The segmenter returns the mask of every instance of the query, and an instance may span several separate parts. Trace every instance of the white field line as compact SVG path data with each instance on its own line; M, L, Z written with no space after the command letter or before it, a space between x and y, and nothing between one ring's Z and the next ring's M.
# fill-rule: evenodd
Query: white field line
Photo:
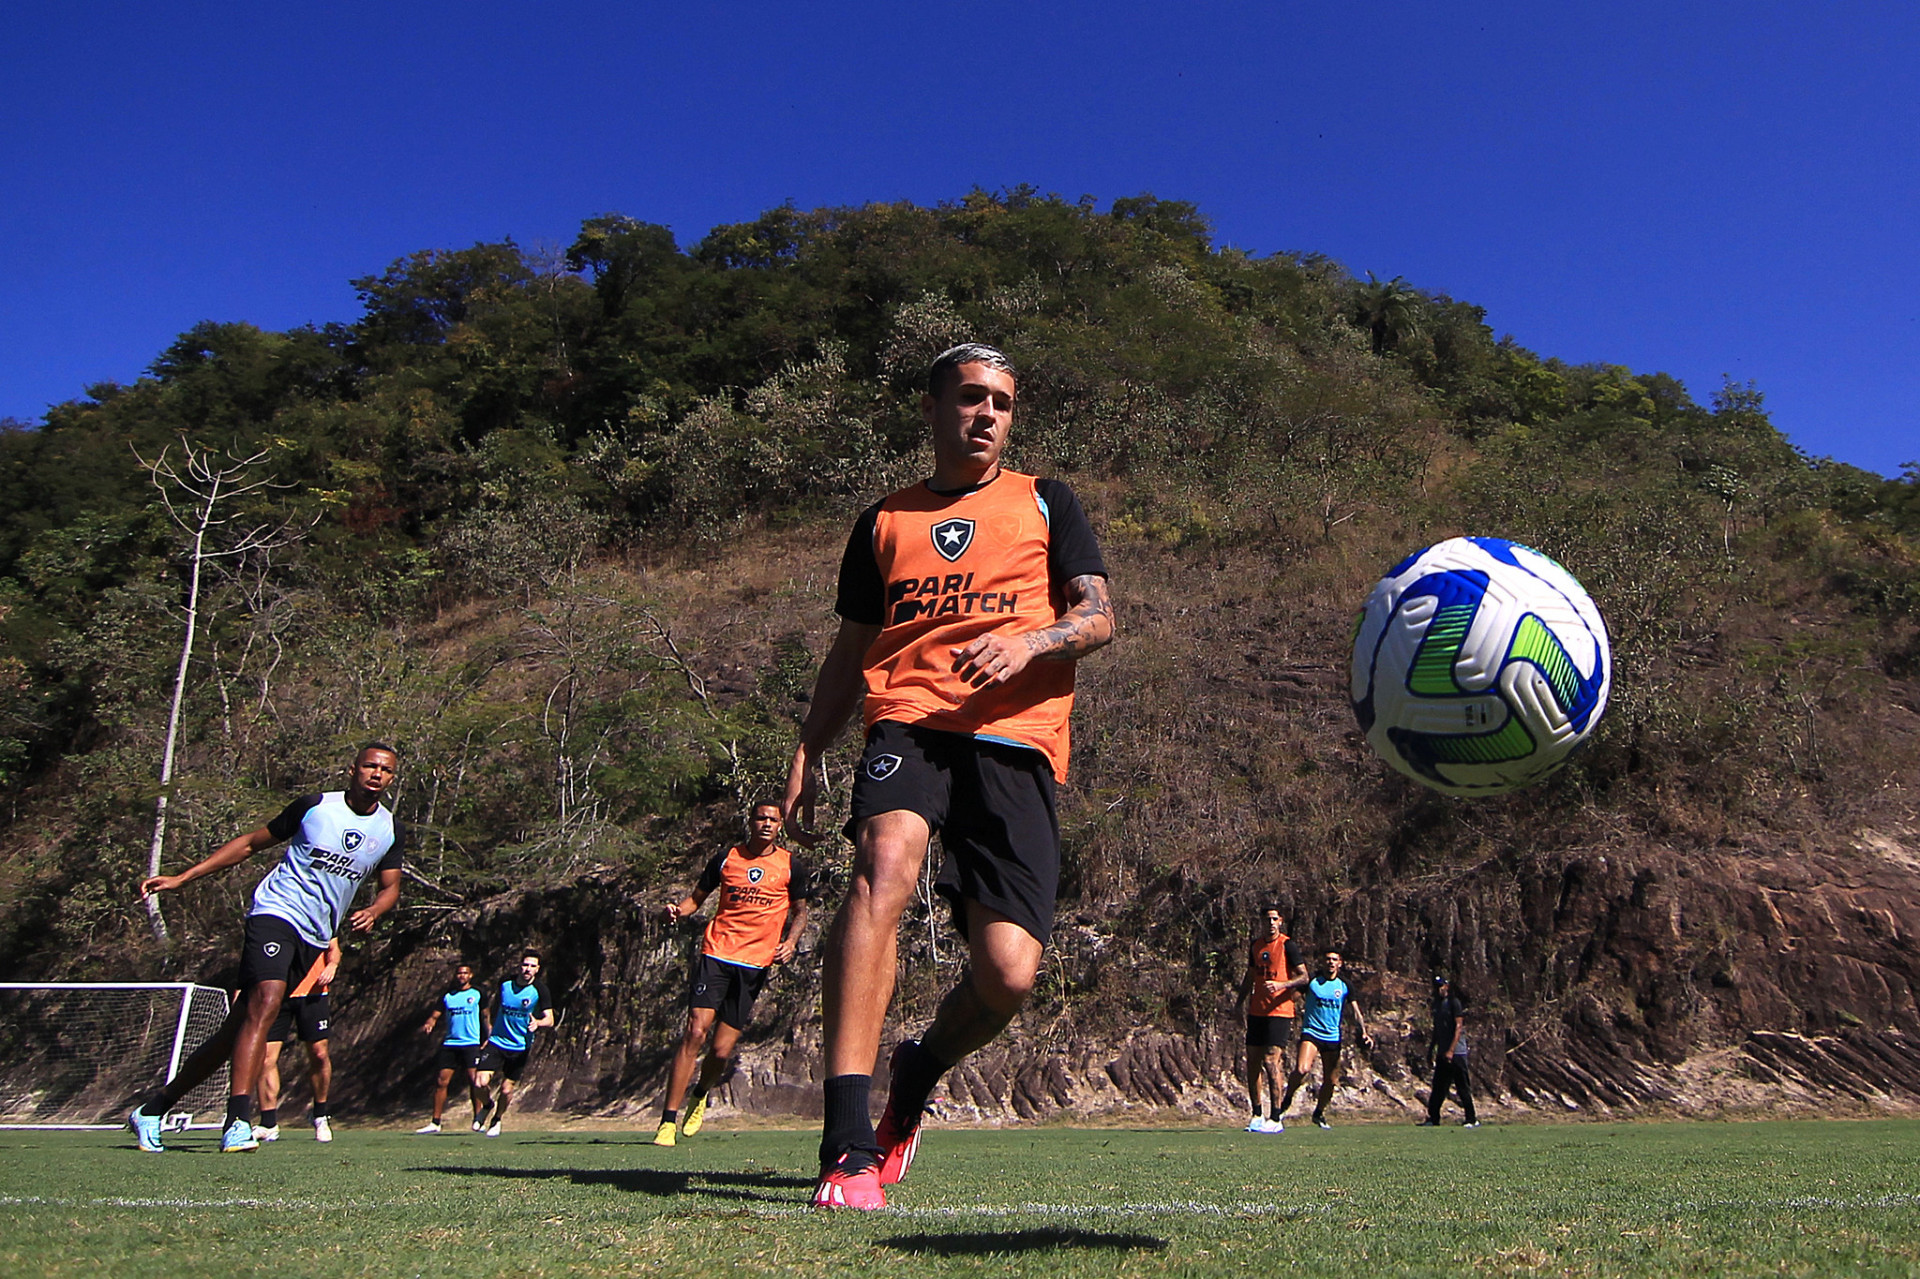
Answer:
M912 1208L888 1207L877 1210L874 1215L919 1220L994 1220L1031 1217L1073 1220L1104 1220L1134 1218L1302 1218L1332 1211L1327 1205L1289 1206L1250 1202L1220 1204L1198 1201L1109 1204L1060 1204L976 1205ZM755 1206L746 1210L754 1216L776 1217L808 1215L820 1211L810 1204Z
M316 1211L324 1207L350 1207L365 1208L374 1206L343 1201L324 1205L317 1201L236 1197L216 1199L197 1199L182 1197L143 1197L107 1196L82 1199L69 1197L0 1195L0 1207L44 1206L65 1208L84 1207L164 1208L199 1210L221 1208L259 1209L264 1208Z
M886 1216L932 1220L993 1219L1024 1217L1083 1219L1169 1217L1229 1218L1240 1217L1288 1218L1315 1215L1331 1210L1325 1205L1290 1207L1254 1202L1217 1204L1200 1201L1152 1202L1111 1205L1036 1203L1004 1206L982 1205L916 1208L890 1208L881 1210ZM109 1196L88 1198L0 1195L0 1207L38 1206L204 1209L225 1208L315 1210L325 1207L373 1207L334 1200L324 1205L317 1201L249 1198L194 1199L184 1197L148 1198ZM812 1214L817 1210L809 1203L759 1205L747 1209L752 1215L771 1217Z
M1126 1218L1301 1218L1331 1213L1335 1206L1324 1204L1285 1206L1258 1202L1212 1203L1201 1200L1112 1204L1061 1204L975 1205L913 1208L887 1207L876 1215L918 1220L988 1220L1028 1217L1079 1220ZM0 1195L0 1207L105 1207L198 1210L232 1208L312 1211L343 1208L374 1209L392 1204L241 1197L216 1198L103 1196L87 1198L25 1195ZM1753 1210L1798 1209L1843 1209L1920 1207L1920 1192L1892 1192L1873 1196L1799 1196L1775 1199L1730 1199L1675 1202L1671 1208L1680 1213L1729 1208ZM817 1211L811 1204L759 1205L745 1209L753 1217L809 1216Z
M1798 1196L1777 1200L1752 1202L1755 1207L1796 1209L1884 1207L1909 1207L1920 1206L1920 1193L1908 1192L1890 1192L1875 1196L1830 1197L1820 1196ZM1747 1201L1715 1201L1706 1206L1722 1206L1739 1207L1748 1206Z

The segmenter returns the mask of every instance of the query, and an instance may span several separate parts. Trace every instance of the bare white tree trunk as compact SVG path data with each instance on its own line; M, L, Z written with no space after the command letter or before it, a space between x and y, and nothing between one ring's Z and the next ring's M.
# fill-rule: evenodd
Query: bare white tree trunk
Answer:
M167 820L175 753L187 679L197 632L198 608L206 533L218 495L218 483L199 509L200 518L193 532L191 571L185 631L173 689L161 763L154 827L147 862L147 877L159 875ZM153 893L145 898L151 926L157 940L164 944L170 939L158 895Z
M211 559L241 556L279 544L286 527L262 524L244 532L229 546L209 549L210 532L231 522L232 515L219 515L221 506L251 492L273 486L271 477L254 477L251 472L267 457L265 450L246 458L221 457L182 438L183 465L177 466L170 460L171 446L151 463L142 458L171 518L190 538L190 580L183 639L173 687L161 763L154 826L147 859L147 878L160 874L177 745L186 689L197 635L203 570ZM144 899L155 938L165 945L170 937L157 894Z

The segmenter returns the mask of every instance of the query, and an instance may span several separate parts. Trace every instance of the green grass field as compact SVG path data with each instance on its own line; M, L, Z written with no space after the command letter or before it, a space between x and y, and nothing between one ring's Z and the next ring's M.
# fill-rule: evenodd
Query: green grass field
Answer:
M883 1214L823 1213L809 1208L815 1133L708 1131L669 1150L652 1147L648 1133L613 1129L424 1137L343 1127L332 1146L314 1144L296 1121L281 1142L250 1155L218 1155L213 1133L172 1136L166 1155L140 1155L125 1134L0 1133L0 1274L183 1275L266 1272L289 1276L795 1273L1301 1276L1465 1273L1602 1275L1751 1274L1920 1275L1920 1121L1586 1124L1427 1129L1358 1125L1257 1137L1230 1130L1098 1130L1055 1128L928 1132L918 1165Z

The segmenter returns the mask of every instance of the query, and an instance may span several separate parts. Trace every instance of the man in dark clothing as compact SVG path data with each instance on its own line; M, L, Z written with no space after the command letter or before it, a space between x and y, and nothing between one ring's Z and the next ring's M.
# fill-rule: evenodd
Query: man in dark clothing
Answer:
M1452 992L1449 979L1443 975L1434 977L1435 999L1429 1053L1434 1068L1428 1105L1428 1115L1421 1126L1439 1126L1441 1110L1450 1088L1456 1088L1465 1116L1463 1127L1475 1128L1479 1127L1468 1074L1469 1048L1466 1036L1464 1005Z

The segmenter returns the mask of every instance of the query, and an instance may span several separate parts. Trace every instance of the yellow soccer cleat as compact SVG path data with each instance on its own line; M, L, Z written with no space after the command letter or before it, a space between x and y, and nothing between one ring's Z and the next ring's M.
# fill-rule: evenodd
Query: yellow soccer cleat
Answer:
M653 1139L653 1145L669 1147L676 1145L676 1131L675 1124L670 1121L662 1121Z
M697 1134L703 1125L705 1111L707 1107L707 1096L701 1095L688 1110L681 1125L682 1134L690 1137Z

